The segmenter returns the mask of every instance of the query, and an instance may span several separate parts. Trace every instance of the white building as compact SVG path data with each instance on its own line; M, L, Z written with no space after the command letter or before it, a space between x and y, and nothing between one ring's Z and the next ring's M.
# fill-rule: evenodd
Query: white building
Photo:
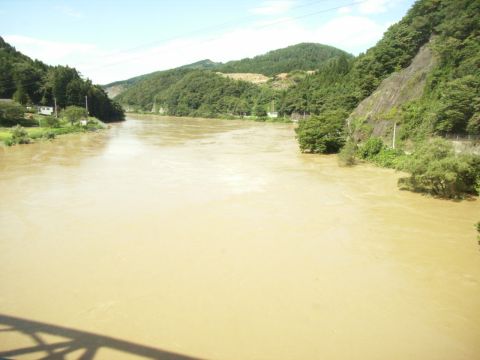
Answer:
M38 113L42 115L52 115L54 113L54 109L53 107L45 106L41 106L39 107L38 108Z

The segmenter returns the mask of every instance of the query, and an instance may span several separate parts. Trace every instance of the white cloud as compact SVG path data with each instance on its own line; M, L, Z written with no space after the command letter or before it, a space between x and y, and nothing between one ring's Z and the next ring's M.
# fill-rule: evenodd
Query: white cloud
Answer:
M373 14L386 12L393 2L392 0L367 0L358 5L359 12L362 14Z
M94 45L85 43L69 43L43 40L20 35L6 35L4 37L6 41L16 47L16 49L29 56L40 60L50 64L68 63L72 65L76 63L75 58L80 60L83 58L90 57L92 53L96 53L97 49Z
M348 6L345 6L338 9L338 13L341 14L347 14L352 12L352 8Z
M80 12L76 10L71 7L66 5L61 5L63 6L56 6L55 9L56 10L60 12L64 15L74 18L82 18L83 16L84 15Z
M351 52L355 54L364 51L369 47L373 46L382 36L387 27L385 24L381 25L366 17L356 16L343 16L333 19L326 23L316 30L316 38L318 42L335 46Z
M344 15L335 18L314 28L307 28L304 23L286 18L268 22L261 22L233 30L212 38L200 37L193 37L169 41L161 45L114 52L101 49L91 44L54 42L17 35L6 35L5 40L27 55L53 65L61 64L73 66L96 83L103 84L155 71L172 68L204 59L223 62L262 54L268 51L303 42L315 42L332 45L355 54L365 50L379 40L386 29L386 24L379 24L365 17L359 16Z
M276 15L285 13L289 11L295 2L291 0L266 0L261 5L250 10L252 13L260 15Z

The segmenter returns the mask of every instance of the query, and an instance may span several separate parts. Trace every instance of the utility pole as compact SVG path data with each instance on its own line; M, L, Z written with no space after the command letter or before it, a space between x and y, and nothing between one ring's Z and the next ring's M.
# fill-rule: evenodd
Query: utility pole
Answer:
M393 137L392 148L395 149L396 133L396 122L394 122L393 135Z
M88 98L89 97L85 96L85 106L87 114L87 116L89 115L88 106Z
M58 114L57 107L56 97L54 95L54 101L55 113L55 117L58 118Z

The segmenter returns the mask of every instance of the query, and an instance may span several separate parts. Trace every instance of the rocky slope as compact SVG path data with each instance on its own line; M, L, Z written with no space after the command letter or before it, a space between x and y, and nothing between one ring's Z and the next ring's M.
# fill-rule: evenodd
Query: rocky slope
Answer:
M422 96L424 91L428 74L434 67L436 63L436 59L431 49L431 41L421 48L408 67L392 74L381 82L378 88L369 96L359 103L347 120L349 126L355 125L356 131L354 135L357 140L362 140L362 137L369 135L379 137L390 137L392 131L395 123L399 122L399 112L403 105Z

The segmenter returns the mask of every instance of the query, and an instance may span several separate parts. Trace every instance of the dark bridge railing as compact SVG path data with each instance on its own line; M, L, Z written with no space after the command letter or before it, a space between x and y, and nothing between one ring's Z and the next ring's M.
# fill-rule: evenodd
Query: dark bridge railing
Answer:
M84 360L90 360L94 359L99 349L102 348L113 350L120 351L133 356L142 357L147 359L170 360L199 360L199 358L195 358L171 352L110 337L63 327L0 314L0 359L15 359L20 356L30 354L43 353L38 359L58 360L65 359L67 355L78 351L82 353L77 359ZM21 335L26 335L30 337L34 344L27 347L8 349L8 345L2 339L2 333L15 332ZM44 342L41 336L43 334L54 335L65 338L57 342L49 343Z

